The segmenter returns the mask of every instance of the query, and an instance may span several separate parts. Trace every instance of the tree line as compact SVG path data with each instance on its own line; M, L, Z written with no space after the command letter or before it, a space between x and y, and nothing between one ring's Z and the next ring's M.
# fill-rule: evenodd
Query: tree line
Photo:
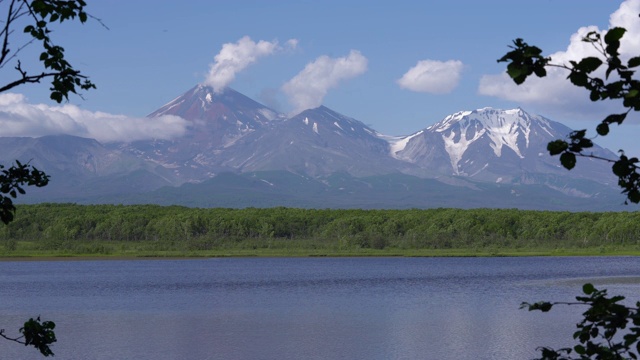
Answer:
M101 205L40 204L21 206L12 223L0 229L0 240L10 252L21 242L29 242L44 250L74 250L78 244L90 243L99 247L114 243L154 243L157 249L209 250L244 245L254 248L316 246L339 249L370 248L428 249L519 248L592 248L602 246L640 246L640 214L633 212L580 213L505 209L427 209L393 210L266 208L227 209L223 208L200 209L175 206L137 205Z

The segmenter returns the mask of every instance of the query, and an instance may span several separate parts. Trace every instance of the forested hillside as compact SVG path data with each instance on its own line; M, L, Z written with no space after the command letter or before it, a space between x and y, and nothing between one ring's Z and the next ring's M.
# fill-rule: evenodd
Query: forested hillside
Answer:
M203 209L181 207L96 205L92 206L64 204L21 205L14 223L0 229L0 252L6 256L25 250L75 254L124 254L139 251L198 251L236 249L254 250L267 249L323 249L330 252L336 252L363 249L469 249L582 249L604 247L622 247L628 250L640 249L640 214L628 212L583 213L481 209L468 210L452 209L408 210L321 210L287 208Z

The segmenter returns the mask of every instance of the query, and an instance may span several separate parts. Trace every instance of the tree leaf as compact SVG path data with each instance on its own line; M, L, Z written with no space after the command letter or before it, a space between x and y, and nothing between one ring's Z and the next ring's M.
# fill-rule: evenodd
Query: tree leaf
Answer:
M603 122L604 123L600 123L596 128L597 133L602 136L606 136L609 132L609 128L608 124Z
M596 57L587 57L583 59L574 67L586 73L590 73L596 70L603 62L602 60Z
M564 167L568 170L570 170L575 167L576 161L576 157L574 153L568 152L563 152L560 157L560 161L563 167Z
M583 285L583 293L587 294L585 295L590 295L594 293L596 290L592 283L587 283Z
M603 123L611 124L612 123L622 124L627 115L627 113L624 113L620 114L612 114L607 116L603 121Z
M629 68L636 67L640 65L640 56L635 56L637 57L632 57L632 58L628 60L628 66Z
M605 34L604 40L607 45L609 45L619 41L622 37L626 31L626 29L621 27L615 27L611 29Z
M567 150L568 148L568 144L566 141L562 140L555 140L553 141L548 143L547 148L547 149L552 156L557 155Z
M588 83L588 77L586 73L579 71L572 71L568 77L573 84L579 87L585 87Z

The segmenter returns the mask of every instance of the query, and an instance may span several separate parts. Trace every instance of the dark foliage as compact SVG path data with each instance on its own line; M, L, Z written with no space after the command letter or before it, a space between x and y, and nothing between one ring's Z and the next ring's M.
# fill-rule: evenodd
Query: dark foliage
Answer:
M573 85L589 90L590 101L616 100L621 102L626 111L622 113L608 115L595 128L597 135L604 136L609 134L611 124L622 124L630 111L640 111L640 81L634 78L636 69L640 64L640 56L634 57L625 62L621 59L618 51L621 39L626 32L624 28L617 27L609 30L603 36L596 32L589 32L582 41L592 44L601 57L587 57L579 61L572 61L568 64L553 64L551 58L542 56L542 51L537 47L529 45L521 39L516 39L513 43L512 50L499 59L498 62L508 62L507 72L516 84L522 84L531 75L542 77L546 76L546 67L556 67L568 70L567 78ZM612 171L618 178L618 183L628 202L636 203L640 202L640 176L638 164L639 160L635 157L629 157L620 149L618 159L601 158L587 151L593 146L592 139L587 137L587 129L570 133L568 138L553 141L548 144L548 150L551 155L560 155L560 163L570 171L577 163L576 157L588 157L612 162ZM601 79L593 73L602 66L606 66L605 77Z

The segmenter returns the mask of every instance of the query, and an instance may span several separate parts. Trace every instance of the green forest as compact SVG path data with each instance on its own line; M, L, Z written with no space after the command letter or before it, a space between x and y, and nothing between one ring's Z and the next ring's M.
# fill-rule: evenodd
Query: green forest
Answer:
M633 212L580 213L502 209L355 210L278 208L204 209L173 206L139 205L132 206L110 205L39 204L19 206L14 223L0 228L0 257L45 256L178 256L351 256L356 255L453 256L626 254L640 254L640 214Z

